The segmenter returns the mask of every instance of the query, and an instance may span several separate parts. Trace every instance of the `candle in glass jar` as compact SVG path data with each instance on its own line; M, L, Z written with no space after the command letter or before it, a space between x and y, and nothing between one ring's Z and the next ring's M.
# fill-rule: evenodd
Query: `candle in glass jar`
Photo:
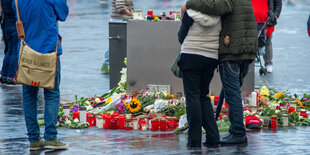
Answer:
M125 122L125 130L132 130L132 120L130 119L126 119Z
M80 107L80 122L84 123L85 122L87 121L86 116L86 107Z
M151 120L151 131L155 131L159 130L159 120L156 118L155 118Z
M287 114L283 114L282 118L283 126L283 127L287 127L288 125L288 115Z
M112 119L111 115L107 115L106 114L105 119L104 125L105 129L109 129L111 119Z
M301 116L305 118L308 118L307 114L305 109L301 109L300 113L300 117Z
M100 115L99 114L96 118L96 126L99 128L103 128L103 117Z
M133 127L134 130L138 130L139 128L138 123L138 119L136 117L132 117L132 121Z
M166 131L167 129L167 123L166 119L161 119L160 124L160 130L162 131Z
M272 128L276 128L277 126L277 117L278 116L275 115L271 116L271 126Z
M70 113L70 106L68 105L64 105L63 108L64 116L67 116L68 117Z
M119 129L124 129L125 127L125 116L123 115L119 115L118 122Z
M142 130L142 126L147 124L146 117L147 116L141 115L139 118L138 124L139 128L139 130Z
M74 111L73 114L73 121L75 119L79 119L79 111Z

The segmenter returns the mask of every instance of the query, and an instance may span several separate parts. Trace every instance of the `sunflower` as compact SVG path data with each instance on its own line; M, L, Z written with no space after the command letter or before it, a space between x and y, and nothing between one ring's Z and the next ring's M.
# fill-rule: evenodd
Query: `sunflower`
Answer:
M141 105L140 100L137 100L137 98L133 98L130 103L127 104L127 107L131 113L135 113L139 111L141 109Z

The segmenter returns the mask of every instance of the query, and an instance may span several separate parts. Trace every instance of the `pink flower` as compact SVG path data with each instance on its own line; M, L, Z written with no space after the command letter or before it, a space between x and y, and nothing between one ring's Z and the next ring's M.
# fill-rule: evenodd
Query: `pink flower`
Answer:
M282 103L278 104L282 107L284 107L284 104Z
M289 104L288 103L284 106L289 107Z
M67 117L68 116L63 116L62 119L66 119Z
M280 106L276 106L277 111L279 108L280 110Z

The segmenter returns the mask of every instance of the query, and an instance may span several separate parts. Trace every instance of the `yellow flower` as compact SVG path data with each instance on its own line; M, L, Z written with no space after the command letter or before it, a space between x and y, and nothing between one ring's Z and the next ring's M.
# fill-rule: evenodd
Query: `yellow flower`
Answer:
M296 102L299 104L301 105L299 106L303 106L302 102L298 99L295 99L295 103Z
M277 99L281 97L283 93L284 92L280 92L276 93L273 97L273 98Z
M260 95L261 96L270 96L269 90L268 90L266 86L264 86L261 88Z
M107 101L105 103L107 104L113 101L114 100L110 97L108 97Z
M167 98L174 98L175 96L168 93L166 95Z
M126 105L129 110L131 113L135 113L139 111L141 109L141 105L140 100L137 100L137 98L133 98L130 103L129 103Z

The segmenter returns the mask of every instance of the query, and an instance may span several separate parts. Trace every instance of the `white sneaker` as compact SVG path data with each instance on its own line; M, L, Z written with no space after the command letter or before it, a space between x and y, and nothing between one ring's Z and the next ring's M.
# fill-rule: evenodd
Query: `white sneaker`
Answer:
M266 68L268 73L272 73L273 71L273 66L271 65L267 65Z

